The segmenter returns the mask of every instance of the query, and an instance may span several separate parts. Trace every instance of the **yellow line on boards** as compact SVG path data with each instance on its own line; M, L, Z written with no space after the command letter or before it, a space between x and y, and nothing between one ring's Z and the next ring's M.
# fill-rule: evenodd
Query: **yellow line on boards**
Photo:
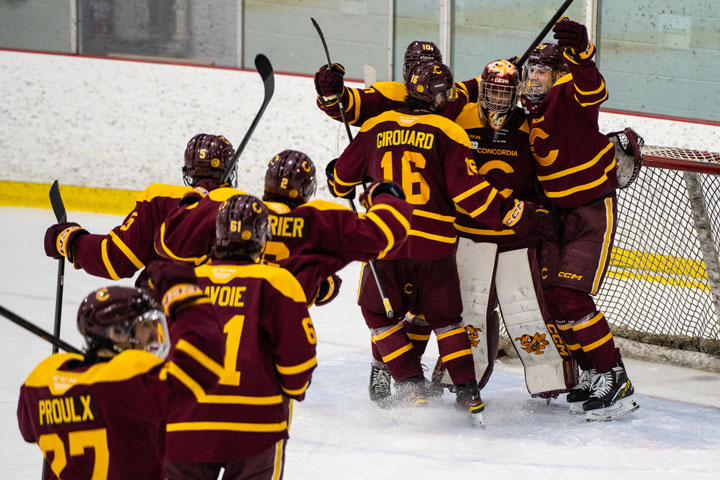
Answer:
M60 190L65 207L68 212L81 211L107 214L126 215L134 208L139 191L92 187L72 186L60 184ZM24 207L50 209L51 207L49 196L50 184L8 181L0 181L0 206Z

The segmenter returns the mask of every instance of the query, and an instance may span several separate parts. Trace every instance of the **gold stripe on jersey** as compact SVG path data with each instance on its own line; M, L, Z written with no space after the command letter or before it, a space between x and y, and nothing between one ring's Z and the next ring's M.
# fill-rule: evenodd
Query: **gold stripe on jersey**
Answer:
M495 198L499 192L494 188L492 188L489 194L485 203L481 206L475 210L469 213L470 217L474 218L485 212L489 206Z
M272 213L281 214L289 213L291 211L290 207L282 203L276 202L264 202L264 203Z
M185 431L225 431L248 432L261 432L265 433L276 432L281 432L287 430L287 421L275 423L256 423L234 422L200 422L188 422L168 423L166 429L167 433Z
M429 218L435 220L452 223L456 220L454 216L441 215L436 213L424 211L425 210L414 209L411 214L421 217Z
M146 373L155 367L162 364L163 360L151 353L141 350L125 350L114 357L109 361L91 366L88 370L81 372L59 370L64 363L70 360L83 360L83 356L75 354L56 354L52 355L39 364L31 373L24 384L29 387L48 388L53 395L61 395L74 385L87 385L102 382L121 382Z
M489 182L485 181L473 187L458 195L452 199L454 203L458 204L463 200L471 196L481 190L490 186Z
M616 160L614 157L612 163L606 167L602 176L596 180L592 182L574 187L573 188L561 191L551 192L545 189L545 193L547 197L552 198L567 196L571 195L580 191L588 190L593 188L607 181L607 173L616 167Z
M385 98L399 102L403 102L407 96L407 89L404 83L392 81L381 81L373 83L370 89L364 90L369 93L374 90L381 94Z
M336 210L347 211L351 210L345 206L333 201L319 200L313 200L302 205L302 206L306 206L311 207L318 210L325 211Z
M290 389L281 384L281 388L286 394L294 396L298 396L304 393L307 389L310 383L308 380L301 388L297 389Z
M347 105L343 105L345 113L349 113L354 107L354 117L347 119L349 124L356 125L360 114L361 108L361 100L358 89L352 89L344 87L348 92L348 96L349 100Z
M598 100L589 102L581 102L577 95L574 95L575 100L579 103L579 105L583 107L595 105L601 103L608 98L608 92L606 91L603 97Z
M228 187L222 187L216 189L209 192L208 196L212 201L219 202L223 202L236 195L247 195L247 193L234 188Z
M111 279L116 280L120 280L119 276L114 269L109 259L108 250L107 252L108 239L106 238L101 241L101 258L107 272Z
M279 364L275 364L276 369L280 374L285 375L293 375L304 372L311 369L317 365L317 357L312 357L312 358L302 363L297 365L287 366L283 366Z
M601 78L601 82L600 85L597 89L590 91L585 91L581 90L575 83L574 86L575 90L580 94L586 96L588 96L600 93L604 88L605 90L605 83Z
M409 235L425 238L427 239L444 243L455 243L457 239L457 236L442 236L416 230L410 230Z
M379 204L372 206L368 213L372 212L376 212L379 210L386 210L390 212L395 218L403 227L407 231L409 231L411 227L409 222L398 210L391 206L387 204Z
M486 229L474 228L461 225L454 223L454 227L459 231L467 233L475 234L480 235L494 235L498 236L511 235L515 235L515 231L511 229L496 230L490 229Z
M590 318L584 321L577 322L571 327L573 331L577 331L591 326L595 324L603 318L603 314L599 312L597 314Z
M109 235L113 242L136 268L140 269L144 268L144 265L137 257L127 245L123 242L115 232L111 231L110 230Z
M307 304L307 300L301 286L295 277L288 271L278 266L259 263L244 265L222 264L207 264L195 268L195 272L198 277L206 278L215 284L226 284L237 278L252 278L263 279L267 281L280 293L297 303Z
M213 394L207 394L200 384L173 362L167 363L167 373L173 376L190 390L198 403L207 404L240 405L254 405L258 406L275 405L282 403L282 395L258 396L235 395Z
M353 187L362 183L362 181L346 182L339 179L337 175L337 171L335 169L334 176L334 181L335 185L337 185L349 187ZM341 193L339 192L338 192L335 188L336 193Z
M178 261L192 263L197 266L203 263L208 259L208 255L204 255L200 257L180 257L173 253L167 246L164 241L165 229L165 223L163 223L160 228L160 239L161 247L164 253L171 258Z
M193 190L193 188L188 186L184 186L164 184L152 184L144 188L146 189L137 196L137 202L148 202L156 197L181 198L189 192Z
M544 181L552 180L566 176L587 169L595 165L604 155L609 149L613 147L613 143L609 143L606 147L601 150L594 158L587 162L583 164L567 169L563 170L547 175L538 175L537 178L540 182Z
M469 137L463 128L453 121L449 119L436 114L408 114L390 110L383 113L366 121L361 128L361 132L369 131L377 125L383 122L395 122L398 126L407 128L416 125L425 125L434 127L440 130L450 139L455 142L471 148Z
M385 248L379 253L377 258L382 258L386 256L388 252L392 249L395 243L395 239L393 233L387 225L377 214L372 212L369 212L364 215L364 217L372 221L382 231L386 238L387 244Z
M606 212L606 228L603 237L602 252L598 262L598 266L595 273L591 293L592 295L596 294L605 269L611 249L613 238L613 231L615 219L613 213L613 202L612 198L605 198L604 201Z
M573 80L572 74L571 73L567 73L556 80L553 84L553 86L559 85L562 84L569 82Z
M189 342L184 339L180 339L175 346L176 351L181 351L185 353L205 368L219 377L222 377L225 368Z

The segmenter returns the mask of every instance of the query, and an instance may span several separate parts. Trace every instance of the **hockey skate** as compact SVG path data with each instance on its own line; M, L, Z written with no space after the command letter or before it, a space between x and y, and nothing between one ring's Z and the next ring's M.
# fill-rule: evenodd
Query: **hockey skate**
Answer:
M456 407L457 409L468 413L472 423L476 426L481 427L485 426L483 415L484 406L476 380L472 380L462 385L457 385Z
M596 369L588 369L581 373L578 384L570 390L566 398L567 401L570 405L570 412L572 413L579 414L584 412L583 405L590 397L591 387L594 379L597 374Z
M383 401L391 395L391 377L385 366L379 367L372 365L371 368L371 372L368 390L370 399L374 402L378 403Z
M607 421L630 413L638 409L639 405L634 400L634 389L626 373L624 366L620 363L608 372L599 374L595 378L591 387L590 397L583 405L587 421Z
M412 408L426 406L427 404L427 397L425 391L425 384L426 380L423 376L419 375L407 379L401 382L395 383L395 392L378 403L381 406L385 408L399 408L408 407Z

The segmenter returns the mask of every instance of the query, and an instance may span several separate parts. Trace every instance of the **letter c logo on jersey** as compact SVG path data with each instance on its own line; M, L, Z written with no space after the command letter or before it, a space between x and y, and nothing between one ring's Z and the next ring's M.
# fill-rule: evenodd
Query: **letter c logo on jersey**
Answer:
M548 269L545 267L544 266L541 270L541 278L543 279L547 279L548 277Z

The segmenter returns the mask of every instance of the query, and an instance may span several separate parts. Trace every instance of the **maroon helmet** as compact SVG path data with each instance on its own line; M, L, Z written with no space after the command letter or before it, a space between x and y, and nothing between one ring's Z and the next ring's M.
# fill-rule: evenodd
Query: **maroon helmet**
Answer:
M433 42L416 40L409 44L405 52L404 57L403 71L402 73L404 82L407 82L411 70L419 63L429 61L434 61L442 63L442 55L438 47Z
M235 255L246 256L262 252L265 244L272 236L269 220L269 210L260 199L251 195L236 195L231 197L221 205L216 217L216 237L214 249L218 257L222 258Z
M526 64L523 69L523 102L526 107L532 110L532 107L540 104L554 82L562 75L569 71L568 67L563 55L564 48L556 44L550 43L541 43L531 53ZM538 83L534 78L534 72L550 72L550 85Z
M196 186L200 180L212 180L218 185L228 169L232 167L232 162L235 152L231 143L223 135L214 135L201 133L196 135L188 142L185 153L183 171L184 180L187 185ZM231 184L234 177L234 172L229 179Z
M520 81L519 71L514 64L506 60L501 59L490 62L484 69L480 77L479 85L480 113L494 130L502 128L506 120L512 113L517 105Z
M412 69L406 82L406 86L409 97L427 103L433 103L438 93L442 94L449 100L455 99L455 87L452 73L447 65L437 62L425 62L417 65Z
M285 150L272 158L267 167L265 178L265 186L263 199L268 201L277 200L284 203L289 201L294 207L306 202L314 195L316 188L316 169L311 159L304 153L294 150Z
M165 316L153 299L140 289L132 287L118 286L109 286L92 292L84 298L78 310L77 319L78 330L85 337L88 352L104 348L118 352L130 348L140 348L165 358L169 350L170 344Z

